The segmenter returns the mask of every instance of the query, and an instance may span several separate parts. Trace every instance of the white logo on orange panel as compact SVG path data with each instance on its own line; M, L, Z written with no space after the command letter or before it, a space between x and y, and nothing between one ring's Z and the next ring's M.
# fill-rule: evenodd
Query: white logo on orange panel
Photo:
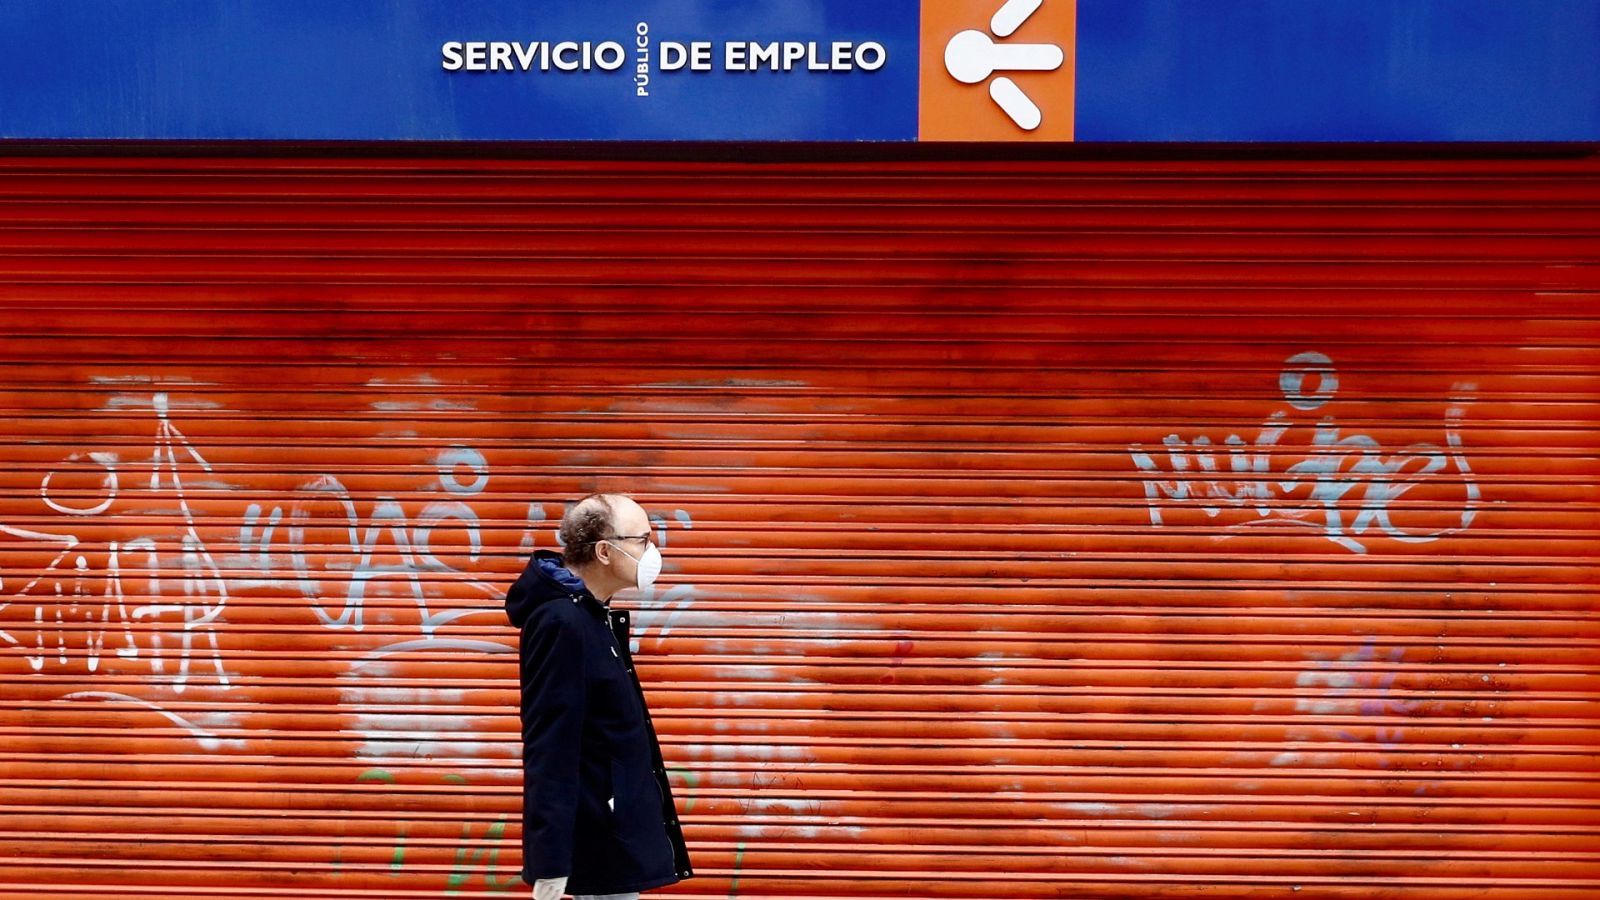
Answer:
M946 70L957 80L967 84L979 84L997 72L1052 71L1060 68L1066 58L1061 46L1045 43L996 43L988 33L973 28L955 34L946 45L944 56ZM1028 131L1036 130L1043 121L1043 113L1035 102L1009 77L1002 75L990 81L989 94L994 101L1018 127ZM991 19L990 28L994 35L1001 38L1009 37L1041 7L1045 0L1007 0Z

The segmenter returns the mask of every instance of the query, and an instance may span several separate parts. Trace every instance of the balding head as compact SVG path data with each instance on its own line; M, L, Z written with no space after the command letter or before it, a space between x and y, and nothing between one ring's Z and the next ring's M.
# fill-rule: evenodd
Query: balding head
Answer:
M574 569L586 567L595 561L598 544L618 534L647 532L650 526L648 516L642 507L630 498L617 494L592 494L581 499L567 510L561 522L559 532L563 549L563 559L567 566Z

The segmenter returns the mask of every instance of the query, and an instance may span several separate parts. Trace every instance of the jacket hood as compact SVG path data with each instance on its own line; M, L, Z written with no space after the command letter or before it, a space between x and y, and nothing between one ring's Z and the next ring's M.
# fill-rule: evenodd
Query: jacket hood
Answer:
M505 600L506 613L512 625L521 629L536 608L553 599L564 599L587 591L584 581L564 566L560 553L539 549L530 559L524 571L508 591Z

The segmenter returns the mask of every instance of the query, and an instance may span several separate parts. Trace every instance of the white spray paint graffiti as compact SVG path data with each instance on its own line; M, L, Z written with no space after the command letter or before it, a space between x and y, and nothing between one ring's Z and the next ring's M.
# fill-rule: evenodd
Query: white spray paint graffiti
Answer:
M129 704L152 711L183 729L204 750L213 752L224 749L243 750L245 742L238 739L221 737L213 728L232 726L234 718L231 714L214 712L207 714L209 718L217 720L218 725L207 727L169 710L159 704L123 693L106 691L77 691L62 696L53 702L65 702L95 700L111 703Z
M1328 540L1354 553L1367 553L1367 545L1357 538L1373 531L1405 543L1426 543L1469 528L1481 504L1481 493L1462 451L1460 427L1474 384L1456 384L1444 418L1445 444L1415 443L1390 453L1370 434L1345 434L1333 415L1325 415L1314 427L1308 456L1285 467L1280 478L1273 479L1273 455L1292 426L1290 411L1271 412L1252 441L1232 433L1222 442L1227 451L1228 472L1218 469L1218 446L1204 434L1187 441L1175 433L1164 438L1166 468L1140 443L1128 448L1134 464L1146 477L1143 484L1152 526L1163 526L1163 502L1194 503L1211 518L1230 508L1254 508L1256 519L1227 527L1234 530L1264 523L1291 524L1318 528ZM1446 476L1451 466L1464 491L1458 524L1429 530L1411 529L1395 521L1394 502L1424 480ZM1293 411L1319 411L1333 399L1339 388L1339 377L1329 356L1312 351L1289 356L1279 379L1279 389ZM1348 505L1359 499L1359 507L1347 523Z
M492 754L496 742L469 737L483 729L471 715L413 714L408 706L468 707L460 691L441 687L391 687L376 681L401 673L413 653L435 661L439 654L512 655L515 646L444 629L465 617L479 614L503 622L498 602L439 604L475 595L497 602L504 592L504 578L474 571L485 551L482 523L473 503L489 489L490 465L481 450L458 443L433 452L434 477L418 500L390 494L363 499L331 473L312 476L279 502L252 502L242 511L237 544L216 555L201 532L200 521L222 517L213 496L203 514L190 505L196 488L230 492L243 486L226 482L171 418L173 409L215 409L216 403L175 399L161 392L117 395L106 411L150 410L156 425L147 463L126 464L113 452L73 453L40 480L43 508L76 524L72 527L25 528L0 522L0 537L15 560L27 560L25 579L0 570L0 610L31 607L31 633L0 630L0 647L20 654L35 675L74 663L94 674L114 660L157 690L151 695L80 689L52 701L138 707L178 725L207 752L237 745L219 731L235 724L233 714L182 715L162 705L163 697L180 696L197 683L228 691L238 680L226 667L219 635L229 598L247 590L301 598L318 624L331 631L362 632L371 618L367 602L379 591L416 609L416 622L377 647L367 642L345 672L340 705L356 714L352 729L366 738L356 755L365 758L413 757L425 745L431 753L463 758ZM676 617L695 603L693 584L648 590L639 597L635 641L668 635ZM562 506L530 502L519 549L529 552L551 534ZM119 535L116 541L90 535L76 522L126 530L128 514L171 522L147 534ZM659 544L666 548L673 529L694 527L687 510L651 515Z
M438 558L431 543L436 529L450 525L466 534L468 564L477 564L483 550L480 518L466 500L481 494L489 484L489 465L480 451L456 445L439 453L435 461L439 475L437 488L450 498L428 502L413 517L395 496L379 496L363 518L351 493L337 477L325 473L300 486L287 508L276 504L264 516L261 504L249 504L240 531L240 555L230 560L235 568L255 571L240 587L291 587L299 591L320 623L331 629L364 630L368 584L395 578L403 583L419 613L418 630L427 639L440 627L480 609L431 610L422 575L443 576L482 595L498 597L503 587L456 568ZM313 527L336 534L328 557L314 563L306 534ZM282 525L287 538L275 552L273 539ZM349 573L342 591L328 576ZM329 601L341 606L330 612Z
M425 641L446 624L484 609L431 610L421 575L464 585L480 595L498 597L503 587L441 561L433 545L435 530L447 528L464 533L467 563L476 564L484 551L479 517L468 502L488 488L489 466L481 451L465 446L450 446L436 456L438 498L411 515L395 497L379 497L362 517L350 492L334 476L322 475L302 486L288 505L249 504L240 527L237 553L222 560L237 577L227 579L198 527L187 491L200 478L208 488L234 488L213 478L213 467L170 418L174 402L160 392L145 396L156 421L147 482L130 491L119 456L109 452L73 453L63 463L81 482L86 473L100 472L100 492L85 499L57 490L62 470L45 473L39 496L47 509L83 522L101 522L119 501L141 503L138 514L172 516L175 527L157 534L104 543L91 552L78 529L37 530L0 523L0 538L37 560L50 558L41 571L17 587L0 572L1 608L34 601L32 640L0 629L0 646L20 649L32 672L43 673L48 665L66 666L80 649L88 672L100 670L109 631L117 658L145 661L150 676L167 682L180 695L202 669L222 689L232 685L216 635L231 591L269 587L298 590L324 627L361 629L369 584L381 580L399 580L419 609L418 631ZM313 566L304 535L315 513L331 507L343 540L320 566ZM123 411L136 406L131 395L121 395L109 406ZM145 579L139 591L125 584L130 567ZM148 603L130 607L126 595L149 597ZM68 647L68 634L82 634L82 647ZM342 589L326 579L333 574L344 574ZM95 580L104 583L101 592L89 590Z
M212 467L171 421L167 394L155 393L148 402L158 421L149 463L148 491L140 497L156 501L158 508L143 512L174 515L176 530L108 544L100 568L92 567L87 549L75 555L70 575L60 569L68 554L86 544L77 531L43 532L0 524L0 533L31 543L61 548L41 572L0 604L0 612L14 603L33 601L35 634L31 651L23 654L32 672L42 675L48 665L69 665L68 626L82 626L84 662L91 673L100 668L108 630L121 626L121 643L114 650L121 659L145 661L150 677L170 683L173 693L182 694L197 668L210 670L208 676L224 689L232 683L223 663L216 628L228 600L228 588L211 553L199 533L186 492L185 473L193 469L209 474ZM117 475L117 455L97 452L68 456L66 463L80 463L87 458L104 471L101 496L93 503L75 504L51 496L54 470L41 478L40 497L49 509L86 521L95 521L128 495ZM147 582L143 595L163 600L127 608L123 571L125 556L143 559ZM182 599L166 600L163 572L171 582L175 570ZM0 630L0 644L23 648L28 643ZM104 584L97 604L89 587L97 579ZM164 645L164 632L175 630L176 649ZM54 590L42 598L37 590L48 580ZM137 641L133 625L152 625L139 631L146 643ZM54 634L54 648L47 647L47 633ZM54 622L46 621L47 604Z

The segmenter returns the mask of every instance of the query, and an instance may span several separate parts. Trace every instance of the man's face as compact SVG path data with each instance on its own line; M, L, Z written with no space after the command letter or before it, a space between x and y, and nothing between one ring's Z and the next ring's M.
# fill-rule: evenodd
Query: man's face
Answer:
M619 498L614 503L613 537L609 543L602 543L596 547L596 557L608 566L618 578L630 584L635 583L637 577L638 561L644 554L652 533L651 525L647 513L640 505L628 498Z

